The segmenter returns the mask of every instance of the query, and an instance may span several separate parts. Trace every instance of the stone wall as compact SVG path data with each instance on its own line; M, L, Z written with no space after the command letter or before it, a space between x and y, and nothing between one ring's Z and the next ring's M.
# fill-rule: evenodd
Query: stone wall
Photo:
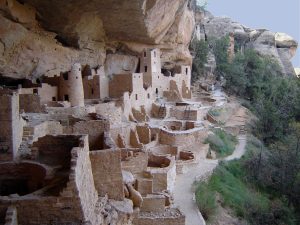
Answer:
M201 129L195 129L197 128L186 131L183 131L173 132L165 130L161 130L159 134L159 140L161 144L169 145L174 146L182 146L191 145L191 144L196 142L196 140L200 139L203 137L204 137L206 131Z
M41 99L39 95L35 94L21 94L19 95L20 101L20 111L24 111L26 113L40 113L44 111L42 106L41 105Z
M110 130L109 129L109 125L107 121L97 120L90 120L88 121L80 121L74 124L72 128L72 133L77 134L87 134L89 137L89 146L90 150L100 150L105 148L104 145L105 145L104 140L104 131Z
M123 179L122 175L121 164L121 150L113 150L107 149L109 150L92 151L90 154L95 185L96 188L100 196L104 196L107 194L109 198L120 201L124 199Z
M152 154L149 158L148 163L147 171L152 175L153 179L153 191L154 193L158 193L167 190L171 192L172 192L174 187L176 176L176 166L175 157L173 156L160 156Z
M17 152L22 140L23 131L23 127L22 120L19 114L19 95L15 93L11 93L7 94L1 89L0 96L0 122L1 126L0 133L0 161L4 160L5 161L12 158L17 155Z
M35 94L39 96L40 98L40 103L42 104L46 104L53 101L58 101L58 88L57 86L53 86L46 83L42 83L41 86L42 87L23 88L18 89L18 93L21 95L26 95Z
M73 136L73 138L80 138L71 145L75 146L77 145L81 147L73 147L70 153L71 157L69 162L70 168L68 181L58 195L53 195L45 190L45 194L41 191L42 195L36 194L36 195L0 197L0 202L2 207L8 207L13 203L17 209L19 222L21 224L31 224L35 225L46 224L81 224L87 222L95 225L100 223L99 218L102 215L95 214L96 203L98 200L98 195L95 189L90 160L89 157L88 140L87 136ZM45 139L45 141L50 141ZM62 139L66 141L67 139Z
M172 107L170 111L170 116L173 117L174 117L179 120L191 120L195 121L199 120L203 118L203 112L202 114L201 110L193 109L190 107Z
M119 75L114 75L112 80L109 83L109 96L112 98L118 98L122 97L124 92L130 92L134 89L133 88L132 74L117 74Z
M163 195L153 194L149 194L143 197L143 203L141 208L141 212L163 212L165 208L165 196Z
M178 151L178 147L176 147L168 145L161 145L151 148L151 152L157 155L168 155L175 156L177 158L179 150Z
M185 225L185 217L178 209L174 209L172 208L159 213L147 212L143 212L139 213L138 217L134 219L133 225Z
M139 141L143 144L147 144L151 142L151 132L149 128L145 126L137 126L136 128L139 139Z
M95 210L98 199L98 194L95 185L92 171L92 167L89 155L88 136L82 136L80 146L81 147L73 148L72 153L72 162L76 162L76 165L71 167L70 181L73 176L75 177L74 181L75 181L76 186L74 187L77 192L78 190L78 195L80 202L81 207L84 217L84 221L88 221L92 224L99 224L100 215L95 214Z
M117 107L115 102L107 102L109 103L104 103L95 105L96 112L101 115L108 119L109 119L111 125L116 125L121 123L122 119L122 109L121 107Z
M59 118L60 117L70 115L77 116L75 117L85 116L90 113L95 113L96 111L95 106L87 105L89 106L81 107L72 107L68 108L62 107L47 107L47 109L48 113L55 117L55 116Z
M82 78L81 66L79 63L75 63L71 68L70 72L63 74L61 74L59 84L59 99L63 101L69 101L71 104L71 106L79 106L83 107L84 105L84 94Z
M83 79L84 97L86 99L101 99L100 84L100 76L98 75L92 75L90 76L85 76Z
M139 149L131 149L127 148L129 149L121 149L122 159L121 166L122 164L122 170L125 170L130 172L133 174L139 174L144 172L145 171L146 171L148 163L148 153L144 152L143 152Z
M30 134L32 138L31 142L37 141L39 139L37 138L43 137L47 135L51 135L62 134L63 132L63 128L61 124L59 122L55 121L46 121L31 127L26 127L27 131L31 133Z

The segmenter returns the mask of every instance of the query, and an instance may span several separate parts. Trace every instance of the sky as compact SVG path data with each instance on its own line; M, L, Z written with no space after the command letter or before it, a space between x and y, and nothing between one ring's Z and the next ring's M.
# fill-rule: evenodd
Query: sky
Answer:
M300 44L300 4L300 0L207 0L207 4L206 9L211 12L215 16L228 16L234 20L248 27L255 28L265 28L273 32L281 32L286 33L291 36ZM294 67L300 67L300 46L299 44L298 49L296 54L292 60ZM197 0L200 1L206 1L204 0Z

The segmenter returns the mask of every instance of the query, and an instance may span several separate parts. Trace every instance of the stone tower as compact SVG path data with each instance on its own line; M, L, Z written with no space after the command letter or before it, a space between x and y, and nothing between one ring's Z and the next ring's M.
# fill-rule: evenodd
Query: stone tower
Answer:
M72 107L73 106L84 106L84 94L82 76L81 66L78 62L72 66L71 71L67 73L62 75L60 79L60 98L65 101L69 101Z
M142 54L140 61L140 72L144 74L144 83L151 87L152 84L152 76L155 74L161 74L161 67L160 50L158 49L145 49Z

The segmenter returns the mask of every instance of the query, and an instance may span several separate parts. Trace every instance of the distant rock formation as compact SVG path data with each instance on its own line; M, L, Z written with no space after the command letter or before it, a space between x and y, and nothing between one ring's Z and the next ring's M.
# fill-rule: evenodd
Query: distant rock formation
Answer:
M286 34L282 33L274 33L268 30L264 29L255 29L249 28L239 23L234 21L230 18L226 17L215 17L210 13L206 11L204 12L196 12L196 26L200 27L201 37L205 37L206 39L213 38L219 38L227 35L233 32L236 45L242 50L249 48L256 50L260 54L264 55L268 55L277 60L282 69L282 73L285 75L295 75L294 69L292 64L290 60L295 55L298 44L294 39Z

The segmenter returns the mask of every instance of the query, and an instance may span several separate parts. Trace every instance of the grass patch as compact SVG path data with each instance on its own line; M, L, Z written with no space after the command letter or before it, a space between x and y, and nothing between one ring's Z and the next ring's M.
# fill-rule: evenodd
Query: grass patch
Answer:
M206 144L207 142L210 146L210 149L216 152L218 157L224 157L228 155L232 154L238 141L237 142L237 138L232 135L221 129L215 129L213 130L214 134L209 135L205 141Z
M291 209L288 208L286 200L284 198L273 195L271 190L261 189L256 183L249 179L249 171L245 168L244 163L252 155L248 153L260 147L260 142L256 139L251 138L247 145L247 154L240 160L235 160L228 162L221 162L219 166L217 167L207 183L201 183L197 184L195 196L196 196L196 202L200 211L208 222L213 221L216 216L217 208L216 197L217 193L220 197L221 205L224 207L229 207L232 209L236 216L242 218L251 224L258 225L292 225L297 224L294 213Z
M195 193L196 199L196 203L203 217L206 221L211 222L214 220L217 210L216 196L216 192L212 190L211 191L207 184L208 183L201 183L197 185L197 188Z

